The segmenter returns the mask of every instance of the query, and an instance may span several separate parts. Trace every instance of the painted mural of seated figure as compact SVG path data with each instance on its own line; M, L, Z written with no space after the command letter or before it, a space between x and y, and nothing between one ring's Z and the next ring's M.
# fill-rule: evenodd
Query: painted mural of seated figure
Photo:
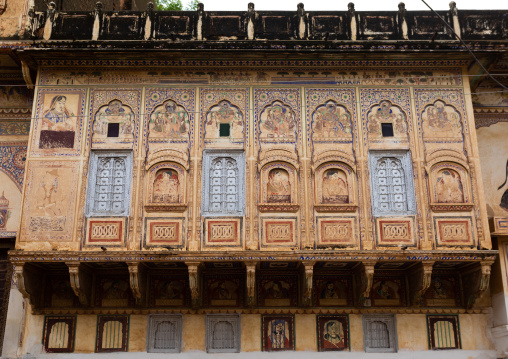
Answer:
M262 123L261 127L263 135L267 137L276 138L293 139L295 136L296 125L294 116L290 108L279 102L275 102L264 110L261 116Z
M186 137L188 122L188 117L186 112L173 101L169 101L164 104L164 110L157 111L152 115L151 124L151 131L155 131L151 135L159 136L162 135L172 138Z
M277 168L270 171L268 176L267 195L267 203L291 203L291 186L289 182L289 176L288 172L282 169Z
M323 176L322 190L323 204L343 204L349 202L348 194L347 181L343 172L335 169L330 169L325 172Z
M446 169L441 171L438 176L436 185L437 203L460 203L464 202L463 186L461 182L460 177L455 171Z
M67 97L62 95L58 95L51 100L49 108L43 115L39 144L39 148L45 149L54 148L73 148L74 144L75 130L73 120L74 114L66 107Z
M314 137L321 138L351 137L351 123L349 114L342 108L331 101L328 101L325 106L320 106L313 115L315 119L315 123L313 127L314 131Z
M175 170L165 169L157 172L153 187L153 201L159 203L179 203L179 182L178 175Z

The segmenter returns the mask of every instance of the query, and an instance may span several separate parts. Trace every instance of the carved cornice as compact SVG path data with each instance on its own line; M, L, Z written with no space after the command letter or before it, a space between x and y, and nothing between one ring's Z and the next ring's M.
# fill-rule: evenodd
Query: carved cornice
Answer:
M145 165L146 170L150 169L154 165L161 162L175 162L179 164L185 168L185 170L189 170L189 158L188 154L182 151L175 150L169 149L163 149L165 150L160 150L149 154L146 161L146 167Z
M263 203L265 204L258 204L258 208L260 212L291 212L293 213L298 211L300 207L300 206L296 204L269 204Z
M473 204L465 204L443 203L439 203L437 204L430 204L430 207L432 211L437 212L468 212L472 210L474 206Z
M357 205L346 204L332 205L317 204L313 206L317 213L318 212L325 213L331 213L338 212L336 213L345 212L356 212L358 207Z
M172 205L168 204L162 204L158 205L152 204L150 205L145 205L145 211L148 212L183 212L187 209L187 205L185 204L176 204Z
M216 252L206 251L208 252L186 251L177 252L166 250L127 251L110 249L106 252L92 250L88 251L29 251L17 250L9 251L9 259L15 265L21 265L28 262L48 263L73 261L88 262L131 262L135 261L146 262L175 262L182 261L186 262L217 261L292 261L306 260L327 261L347 261L362 262L371 260L420 262L424 260L450 262L479 262L483 260L495 260L498 254L498 250L470 250L466 249L448 250L407 250L403 251L397 250L354 250L346 249L326 250L276 251L229 251L226 255L220 251Z

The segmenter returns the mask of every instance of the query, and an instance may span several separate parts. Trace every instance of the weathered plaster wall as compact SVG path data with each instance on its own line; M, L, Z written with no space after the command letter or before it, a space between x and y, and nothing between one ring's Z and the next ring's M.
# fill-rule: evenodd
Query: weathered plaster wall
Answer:
M27 6L28 0L6 0L5 5L5 11L0 16L0 38L4 37L6 38L13 37L19 34L22 24L22 20L26 14L28 10Z
M480 154L485 195L487 203L487 211L490 218L495 216L504 217L508 216L508 208L506 209L501 206L503 195L508 189L508 185L504 184L507 174L508 148L508 142L506 139L506 134L508 130L508 122L500 122L487 127L481 127L477 129L478 145Z

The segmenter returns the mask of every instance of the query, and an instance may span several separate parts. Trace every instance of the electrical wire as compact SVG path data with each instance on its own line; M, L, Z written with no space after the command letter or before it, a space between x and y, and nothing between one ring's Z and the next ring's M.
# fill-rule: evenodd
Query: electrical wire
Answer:
M439 18L452 33L461 43L468 51L472 56L475 61L481 68L486 74L489 78L495 82L506 91L508 91L508 87L507 87L493 77L489 72L478 59L473 52L469 47L446 21L429 5L427 3L425 0L422 0L423 3Z

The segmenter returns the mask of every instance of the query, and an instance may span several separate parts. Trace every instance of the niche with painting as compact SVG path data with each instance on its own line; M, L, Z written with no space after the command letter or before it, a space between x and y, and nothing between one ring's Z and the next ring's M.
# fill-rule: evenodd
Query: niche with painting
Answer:
M96 112L92 128L93 132L92 139L92 148L111 148L112 144L116 148L132 148L134 141L134 129L136 126L136 121L134 113L130 107L122 103L120 100L115 99L103 106Z
M356 203L354 173L350 167L342 163L337 162L333 163L325 163L316 169L314 178L315 188L315 209L319 212L350 212L355 211L357 207Z
M176 163L165 162L154 165L149 169L147 195L145 209L149 212L180 212L186 210L186 172L184 168Z
M462 166L458 164L449 162L435 164L430 170L429 184L431 199L431 208L435 211L471 211L472 205L468 189L469 187L469 178L466 169Z
M268 164L261 169L261 183L260 188L261 198L259 206L260 211L267 212L294 212L298 210L296 169L288 163L277 162Z

